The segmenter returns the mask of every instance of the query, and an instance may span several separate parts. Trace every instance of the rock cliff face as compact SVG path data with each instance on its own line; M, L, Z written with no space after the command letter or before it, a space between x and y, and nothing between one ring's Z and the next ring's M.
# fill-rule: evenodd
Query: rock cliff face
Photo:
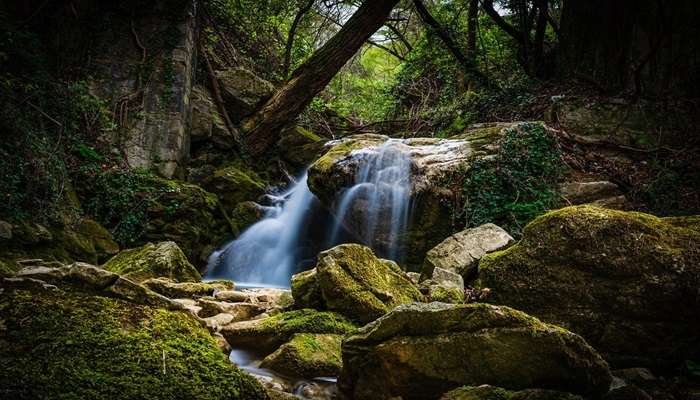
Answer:
M190 141L189 132L191 121L191 101L197 44L197 0L178 0L174 2L158 1L147 10L140 10L139 16L130 22L115 23L111 26L112 34L99 46L100 56L95 60L96 78L91 84L93 93L109 102L115 110L121 127L110 140L122 150L130 168L156 168L163 177L170 178L174 176L188 156Z

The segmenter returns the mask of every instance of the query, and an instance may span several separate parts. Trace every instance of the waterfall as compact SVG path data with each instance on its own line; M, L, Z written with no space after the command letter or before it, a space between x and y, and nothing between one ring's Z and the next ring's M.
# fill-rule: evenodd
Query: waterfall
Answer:
M284 193L278 197L276 204L268 208L264 218L242 233L240 237L213 253L209 258L208 272L205 279L233 279L239 286L249 286L258 287L271 286L288 287L291 275L300 270L299 263L304 261L300 251L304 246L305 232L311 209L316 198L309 189L307 183L307 174L304 175Z
M400 254L400 236L405 229L408 221L410 205L411 177L411 160L407 146L399 139L390 139L380 146L363 149L352 153L359 165L354 178L354 185L343 192L338 201L335 213L336 218L329 237L329 245L338 243L338 234L344 225L352 227L352 231L359 233L361 241L384 257L397 260Z
M237 238L212 254L209 259L208 272L204 279L232 279L241 287L288 287L292 274L311 267L318 252L338 244L352 241L362 243L374 249L378 255L398 261L402 253L400 237L408 222L410 203L411 179L411 160L407 145L398 139L390 139L381 145L354 151L351 155L352 162L357 165L353 185L343 191L336 202L334 219L318 205L318 201L308 187L306 173L284 193L276 197L276 202L268 208L263 219L250 227ZM348 231L355 232L356 236L350 238Z

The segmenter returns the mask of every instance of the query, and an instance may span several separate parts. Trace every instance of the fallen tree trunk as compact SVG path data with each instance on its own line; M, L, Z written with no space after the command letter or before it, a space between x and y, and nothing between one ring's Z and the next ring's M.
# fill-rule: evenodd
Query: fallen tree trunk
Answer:
M366 0L337 34L318 50L303 64L295 70L280 90L243 124L243 129L247 136L247 151L254 156L258 156L265 152L278 138L281 131L299 115L319 92L323 89L344 65L383 24L398 0Z

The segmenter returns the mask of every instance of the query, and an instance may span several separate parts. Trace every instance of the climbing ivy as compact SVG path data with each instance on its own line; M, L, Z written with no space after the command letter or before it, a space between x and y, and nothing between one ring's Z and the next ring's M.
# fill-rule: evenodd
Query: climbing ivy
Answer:
M564 172L561 154L556 138L545 129L544 125L536 123L523 123L507 129L504 137L500 140L498 153L492 158L483 158L475 160L467 174L461 187L463 203L462 214L468 226L476 226L490 222L500 225L515 235L519 235L525 225L534 218L558 204L557 183Z

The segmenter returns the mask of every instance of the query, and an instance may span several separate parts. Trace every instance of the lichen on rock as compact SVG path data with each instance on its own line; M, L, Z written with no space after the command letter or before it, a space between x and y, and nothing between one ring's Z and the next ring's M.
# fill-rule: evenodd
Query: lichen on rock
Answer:
M417 301L423 301L423 297L414 284L395 262L377 258L371 249L361 245L353 244L342 244L319 254L316 270L318 285L326 308L340 313L356 321L366 323L378 318L399 305Z
M161 242L156 244L149 243L141 247L122 251L104 264L103 268L137 281L142 281L150 278L163 277L179 282L196 282L201 280L201 276L197 270L187 259L175 242Z
M548 322L559 324L578 333L599 350L616 366L651 366L671 368L686 359L698 356L700 351L698 336L700 315L696 306L697 288L700 284L700 231L694 223L675 218L665 219L642 213L617 211L589 206L576 206L550 212L536 219L524 229L523 239L509 249L487 255L480 261L478 287L491 289L488 302L516 307Z
M340 371L342 365L341 350L342 335L334 334L316 334L300 333L293 336L290 341L284 344L277 350L262 361L261 367L271 369L287 375L309 378L331 376L336 376Z
M476 303L464 305L450 305L442 303L415 303L401 306L351 335L343 343L343 367L338 386L345 395L357 399L387 399L399 396L405 399L431 399L459 386L489 384L515 390L534 388L561 390L595 397L607 392L612 378L606 362L579 336L562 328L544 323L524 313L509 308Z
M186 313L137 304L128 301L96 295L88 291L63 285L53 290L6 288L0 298L0 344L0 386L3 397L16 399L63 398L106 400L120 398L227 400L231 399L250 400L268 398L258 382L232 365L209 334L196 320Z

